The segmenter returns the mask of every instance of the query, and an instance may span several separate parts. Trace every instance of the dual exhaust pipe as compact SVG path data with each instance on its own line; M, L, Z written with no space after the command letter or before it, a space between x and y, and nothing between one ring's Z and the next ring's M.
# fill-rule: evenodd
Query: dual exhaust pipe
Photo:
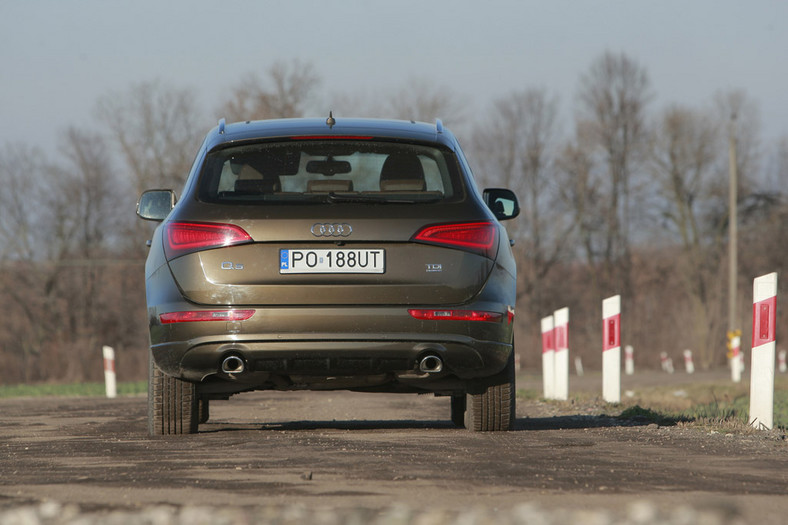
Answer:
M246 371L246 364L243 358L239 355L231 354L224 358L221 364L221 371L226 374L240 374ZM423 357L419 362L419 370L424 373L433 374L440 373L443 369L443 361L438 355L430 354Z

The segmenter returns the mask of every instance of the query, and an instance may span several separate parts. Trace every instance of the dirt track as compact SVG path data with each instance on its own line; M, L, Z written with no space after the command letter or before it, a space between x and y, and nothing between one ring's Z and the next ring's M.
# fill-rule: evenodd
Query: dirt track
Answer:
M427 396L362 394L341 392L315 393L249 393L212 405L211 420L195 436L150 440L146 435L145 399L48 398L0 400L0 511L44 501L72 503L89 512L141 508L151 505L242 507L301 504L312 507L381 509L400 504L416 509L511 508L526 503L559 509L620 509L634 501L647 500L663 513L682 506L712 509L732 518L740 515L746 522L783 523L788 511L788 445L780 436L730 435L677 426L662 427L646 422L629 422L563 409L542 402L519 400L516 431L503 433L471 433L450 425L448 399Z

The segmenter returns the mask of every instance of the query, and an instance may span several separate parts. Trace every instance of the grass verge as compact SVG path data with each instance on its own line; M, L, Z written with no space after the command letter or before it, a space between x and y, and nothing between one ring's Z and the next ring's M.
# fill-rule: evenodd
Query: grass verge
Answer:
M68 397L85 396L106 396L104 383L91 383L57 384L42 383L38 384L0 385L0 398L21 397L58 396ZM121 396L142 394L147 392L147 381L140 381L136 382L122 382L117 384L117 394Z
M754 430L748 425L749 407L749 386L745 384L723 383L691 383L678 386L664 386L648 387L622 392L622 403L610 405L602 400L601 393L581 392L571 393L569 401L548 401L552 408L563 415L581 413L613 416L623 419L653 422L663 426L680 425L693 426L728 432L748 432ZM788 377L777 377L774 394L774 427L785 432L788 427ZM517 394L518 399L527 400L541 399L541 392L520 389Z
M733 430L743 427L748 428L749 406L750 401L748 388L742 385L694 384L679 389L659 388L645 389L641 392L637 392L622 405L643 407L658 414L667 419L672 419L678 422L686 422L705 427ZM774 393L774 426L783 430L788 428L788 389L776 389ZM621 416L627 415L625 409Z

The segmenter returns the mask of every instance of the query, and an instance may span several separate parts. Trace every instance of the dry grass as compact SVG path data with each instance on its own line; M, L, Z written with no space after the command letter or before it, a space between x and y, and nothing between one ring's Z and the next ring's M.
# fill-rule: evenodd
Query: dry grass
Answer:
M742 383L736 384L728 382L702 382L668 386L647 386L622 391L622 403L614 404L606 403L597 392L581 391L572 393L568 401L548 401L553 410L561 414L577 413L613 416L623 418L643 418L662 425L678 425L684 427L696 427L728 433L750 433L756 431L748 424L749 404L749 385ZM775 380L774 427L785 431L788 427L788 376L781 374ZM541 394L531 390L519 390L518 397L522 399L538 399Z

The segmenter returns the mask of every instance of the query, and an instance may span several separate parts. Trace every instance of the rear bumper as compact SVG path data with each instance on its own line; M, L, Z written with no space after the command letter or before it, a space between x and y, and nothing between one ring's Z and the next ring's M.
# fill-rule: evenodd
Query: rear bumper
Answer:
M195 382L202 381L211 376L222 376L221 364L227 356L239 356L245 364L245 371L249 373L262 372L281 375L333 376L369 375L391 373L417 372L421 359L430 355L439 357L443 364L442 375L452 375L463 380L490 376L499 372L505 366L512 348L511 344L474 340L467 338L435 339L415 337L380 340L337 339L337 334L326 335L314 340L275 341L254 339L229 340L220 338L196 343L166 343L152 346L154 360L166 374Z
M151 348L155 362L166 374L193 382L223 380L250 384L250 388L261 388L273 376L280 380L309 384L312 378L386 376L379 383L395 383L401 379L413 384L423 375L425 390L429 390L429 383L442 378L453 378L463 381L493 376L505 367L512 350L512 327L505 314L501 322L473 321L429 321L413 319L403 307L347 308L286 308L258 309L250 320L241 322L214 322L159 324L157 315L151 315ZM419 361L430 355L438 357L444 366L440 373L419 374ZM237 356L244 361L244 373L236 375L221 372L221 363L229 356ZM477 304L472 307L494 311L506 310L501 305ZM319 388L326 388L324 381Z

